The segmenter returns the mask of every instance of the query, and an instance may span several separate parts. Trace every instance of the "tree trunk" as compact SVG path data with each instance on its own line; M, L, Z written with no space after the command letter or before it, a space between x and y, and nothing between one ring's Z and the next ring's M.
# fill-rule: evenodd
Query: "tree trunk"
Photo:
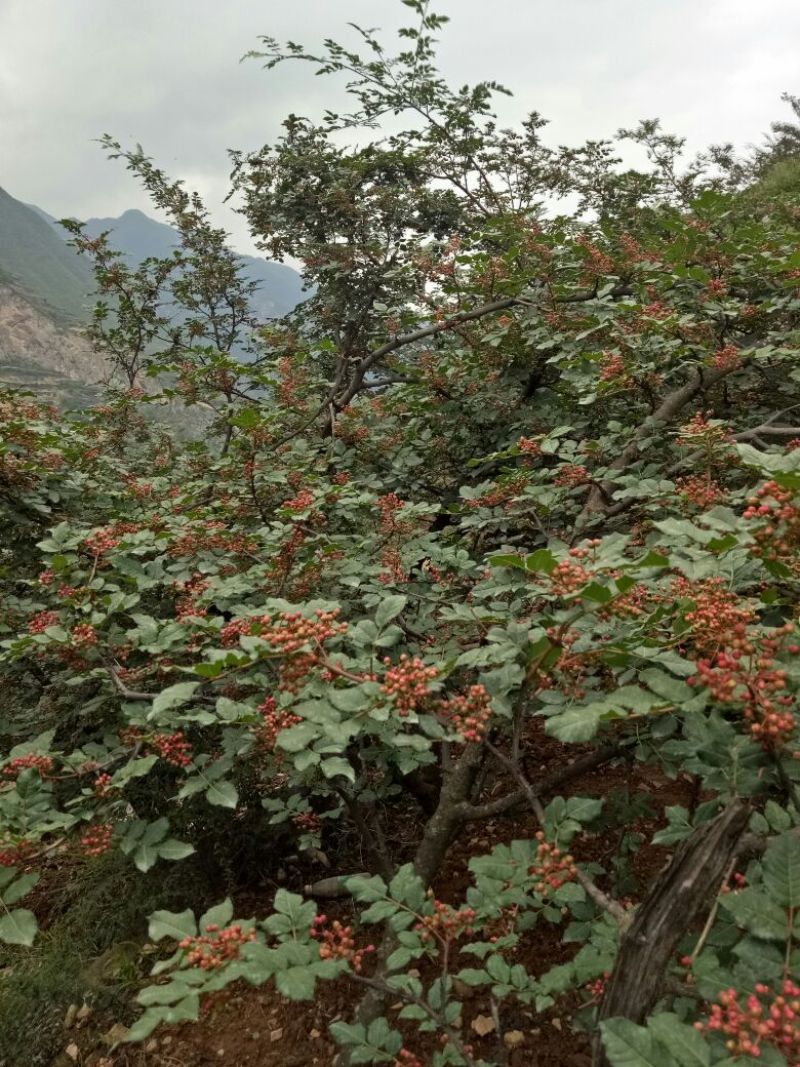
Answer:
M750 812L746 805L737 800L713 820L700 826L677 849L670 863L656 881L638 909L630 926L622 935L620 947L600 1012L600 1020L622 1017L641 1025L653 1009L662 991L666 971L674 957L678 944L696 918L718 893L749 819ZM593 1067L608 1067L599 1029L594 1039Z

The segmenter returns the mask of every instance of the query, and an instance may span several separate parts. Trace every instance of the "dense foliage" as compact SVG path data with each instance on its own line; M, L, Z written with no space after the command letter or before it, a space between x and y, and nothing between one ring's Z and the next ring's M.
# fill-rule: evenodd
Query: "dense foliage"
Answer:
M203 995L238 979L274 983L288 998L313 998L317 982L346 974L366 992L354 1022L333 1027L353 1063L421 1064L417 1033L440 1035L430 1064L481 1065L464 1028L460 989L478 989L500 1035L509 1004L544 1010L566 992L592 986L577 1024L600 1030L595 1056L616 1066L800 1062L800 718L800 563L800 366L800 199L788 181L779 200L762 192L770 168L718 148L682 167L680 143L651 122L620 136L644 148L644 170L623 169L610 142L551 150L535 113L519 130L499 129L491 111L492 82L452 91L435 70L434 35L445 21L409 0L420 21L395 58L365 31L366 59L329 41L320 56L265 41L268 66L295 59L347 77L354 113L288 119L280 142L235 160L235 183L254 234L272 254L303 261L310 297L291 318L257 327L248 311L248 287L201 205L142 155L114 145L183 235L182 252L132 269L74 224L76 244L94 260L102 299L92 332L125 379L103 407L66 417L17 394L1 397L2 675L11 698L0 728L7 744L0 768L0 939L31 944L37 921L24 904L40 862L67 849L90 858L117 848L151 876L226 837L237 842L239 869L270 848L333 852L343 832L358 835L371 871L346 880L365 930L327 920L313 900L281 889L266 921L236 919L228 901L205 913L156 911L149 939L172 943L139 998L146 1010L130 1036L143 1038L160 1022L196 1019ZM583 770L629 759L697 783L694 808L672 807L654 838L674 859L649 895L629 897L614 870L580 854L604 805L570 788ZM538 831L471 860L472 885L461 902L442 904L427 889L467 825L527 807ZM145 418L148 407L176 398L214 410L208 438L182 445ZM517 961L518 946L550 922L580 947L570 962L535 974ZM415 849L398 856L388 832L400 804L424 781ZM631 982L636 937L660 908L647 983ZM577 760L535 771L544 735L577 747ZM402 1000L402 1035L384 1008Z

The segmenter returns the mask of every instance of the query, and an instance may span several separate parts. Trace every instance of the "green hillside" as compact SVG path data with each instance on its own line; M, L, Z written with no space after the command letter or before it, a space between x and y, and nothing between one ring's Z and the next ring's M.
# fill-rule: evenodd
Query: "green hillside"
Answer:
M108 230L110 246L122 252L132 263L138 263L149 257L165 258L180 246L180 237L176 230L147 216L137 209L130 209L117 218L92 218L87 221L86 230L92 237ZM243 255L242 260L248 280L258 281L259 287L253 295L253 307L257 317L261 319L284 315L295 307L303 298L302 279L294 269L283 264Z
M73 323L85 318L90 301L87 295L93 288L91 273L88 267L64 241L59 238L54 229L42 216L0 188L0 276L22 291L39 309L48 313L60 322Z
M137 209L130 209L118 217L103 217L91 218L85 222L87 233L93 237L107 231L109 235L109 246L123 253L132 264L137 264L150 257L166 258L180 245L180 237L176 230L147 216ZM292 310L304 297L302 277L294 269L286 265L251 256L242 255L241 259L248 279L259 283L253 298L253 308L258 319L281 316ZM32 204L30 209L48 223L63 240L66 236L56 219Z

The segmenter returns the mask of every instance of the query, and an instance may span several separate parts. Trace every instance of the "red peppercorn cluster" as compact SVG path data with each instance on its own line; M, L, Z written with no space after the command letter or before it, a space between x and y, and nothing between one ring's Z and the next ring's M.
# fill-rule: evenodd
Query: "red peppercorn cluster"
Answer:
M577 873L577 869L572 856L564 853L556 846L549 843L546 839L543 831L538 831L535 836L538 843L535 864L529 868L529 876L537 880L533 886L534 891L544 896L551 892L556 890L566 883L574 880Z
M574 464L565 464L560 468L553 481L553 484L558 487L574 488L586 484L589 480L590 476L586 467Z
M179 948L187 951L187 964L205 970L212 970L240 957L241 946L256 940L256 933L254 929L244 930L239 923L224 928L212 923L207 926L205 935L184 938L179 943Z
M254 617L248 617L232 620L224 625L220 632L221 643L224 647L229 648L238 644L240 636L249 636L256 632L257 624L259 620Z
M274 572L277 578L282 578L287 575L301 546L307 538L308 534L300 525L295 524L290 535L282 545L274 563Z
M299 829L308 833L319 833L322 824L320 816L313 812L299 813L292 817L292 823Z
M710 423L702 412L697 412L690 421L681 427L677 442L681 446L695 448L702 445L711 451L721 446L731 444L733 440L731 432L727 427L718 423Z
M0 843L0 867L8 867L17 866L29 859L34 847L34 843L28 840L22 839L12 844L10 837L5 837Z
M631 384L632 380L626 370L623 358L619 353L615 353L605 352L603 355L600 365L600 380L606 382L612 382L619 385L626 385Z
M303 382L303 377L295 367L290 357L286 356L278 361L277 368L278 374L277 383L278 393L282 406L296 409Z
M313 494L310 489L304 488L299 491L294 497L286 501L282 505L283 508L290 511L305 511L312 507L314 500Z
M387 657L383 660L386 667L382 691L385 695L392 698L400 716L404 718L421 707L429 695L428 684L438 676L438 668L426 666L422 660L417 657L410 657L404 652L396 665Z
M365 957L375 951L375 946L371 944L362 949L356 949L351 926L345 926L336 919L328 926L328 917L323 914L317 916L313 921L310 930L310 937L319 942L319 953L321 959L347 960L355 972L359 974L362 969Z
M602 976L591 982L587 983L586 988L591 995L598 1000L602 999L605 993L608 981L611 976L611 971L604 971Z
M108 851L111 847L114 830L113 824L97 824L86 831L80 838L80 845L84 855L91 857L97 857Z
M39 583L44 586L50 586L54 582L55 576L54 571L47 569L42 571L38 579Z
M261 637L271 645L273 649L283 654L286 658L281 665L279 689L295 693L308 674L322 662L324 642L346 633L347 623L337 621L338 609L328 612L319 609L309 618L299 613L281 613L275 621L265 615L260 621L262 628Z
M537 457L541 454L541 445L539 441L521 435L517 443L517 446L521 452L528 456Z
M713 354L712 361L712 366L718 369L726 371L736 370L741 364L741 357L738 349L733 345L729 344L718 350Z
M575 240L576 245L580 246L587 254L586 269L591 278L601 277L609 274L613 274L615 270L614 261L608 254L604 252L584 234L580 234Z
M103 528L94 531L84 540L84 544L91 554L98 557L105 554L117 547L120 543L121 538L115 535L111 528Z
M740 872L735 872L732 876L730 882L724 885L721 890L721 894L737 893L740 890L746 886L746 876Z
M410 1050L403 1046L399 1051L392 1067L423 1067L422 1061Z
M28 632L31 634L37 634L42 633L48 628L58 625L60 620L57 612L53 611L42 611L33 616L28 623Z
M760 525L752 531L756 545L753 550L754 554L767 561L780 561L798 572L797 558L800 547L800 508L792 503L794 493L770 480L759 488L755 495L748 499L744 518L751 520L760 520Z
M158 754L166 762L178 767L185 767L192 763L192 745L186 740L182 731L177 731L171 734L158 733L153 736L150 741L151 746Z
M620 618L634 618L640 616L650 607L651 595L650 591L644 584L638 583L621 595L616 597L608 606L601 609L598 613L599 617L606 618L612 616ZM617 578L621 576L621 572L615 571L610 573L611 578Z
M482 507L492 507L509 504L523 491L528 484L528 479L524 474L499 484L479 497L471 499L466 502L468 507L474 509Z
M385 585L393 585L400 584L406 581L407 575L399 549L390 545L383 548L380 555L381 564L383 568L378 577L380 582Z
M209 588L209 581L201 573L196 573L185 582L179 582L173 583L173 588L180 594L177 600L175 609L176 619L182 621L191 617L201 618L207 616L207 608L197 605L197 599Z
M466 692L440 702L439 711L442 716L449 720L455 730L468 742L479 742L486 733L492 712L491 697L483 684L476 684L469 687Z
M736 637L730 643L731 651L721 652L713 659L704 658L697 661L698 674L688 679L689 684L706 686L716 701L723 704L739 706L752 736L768 749L786 744L793 736L797 727L797 720L792 710L794 702L792 697L785 694L788 687L788 671L775 667L775 656L780 650L783 638L795 630L789 622L777 632L776 636L756 638ZM800 645L789 645L788 652L800 651Z
M741 1002L743 995L733 988L722 991L718 998L718 1003L712 1004L707 1019L693 1024L701 1032L718 1033L726 1037L726 1047L733 1056L744 1055L759 1058L763 1046L772 1046L782 1053L790 1065L800 1064L800 986L788 978L783 984L780 993L774 992L768 985L761 983L755 984L755 993L748 996Z
M569 560L563 560L555 566L548 576L551 584L553 593L559 596L569 595L586 584L591 580L591 573L580 564Z
M562 651L557 662L546 670L536 669L530 676L530 681L539 688L546 689L552 686L552 676L557 670L559 690L573 699L581 699L585 696L584 681L591 662L591 655L586 653L576 654L570 650L580 636L579 632L569 631L560 634L557 627L551 627L545 632L555 646L561 646Z
M256 732L258 743L264 748L270 751L274 751L278 736L282 730L287 729L302 722L301 718L287 709L278 709L275 699L271 697L267 697L258 709L264 723L258 727Z
M755 614L737 595L726 588L724 579L719 578L690 583L683 579L676 581L673 587L679 595L693 599L695 607L684 616L691 626L693 643L699 650L712 651L724 646L743 653L749 650L746 628L755 621Z
M241 534L235 534L228 531L225 523L220 520L209 520L203 523L194 524L190 530L170 543L168 551L171 556L178 557L195 554L199 552L214 550L233 555L238 555L255 551L257 546L253 540Z
M112 776L106 773L102 773L96 778L94 784L94 790L97 796L107 796L110 790L112 780Z
M704 475L688 476L676 479L676 488L679 494L696 507L703 509L709 509L724 499L726 495L724 488L708 474Z
M27 754L13 758L3 769L2 776L7 779L16 778L23 770L34 769L44 778L53 768L53 761L51 757L44 755Z
M381 532L385 534L407 534L413 530L413 524L400 520L398 514L407 505L394 493L389 493L377 499L376 504L381 515L380 526Z
M473 908L465 907L457 911L449 905L437 899L433 901L434 913L423 918L414 928L420 935L420 939L424 945L435 939L442 943L452 941L464 935L471 936L473 932L473 924L477 916Z
M80 646L87 646L97 644L98 638L95 628L90 624L82 623L74 626L71 631L71 637L74 644Z
M282 664L279 688L294 693L301 682L311 670L321 662L323 642L347 632L347 624L337 621L338 609L328 613L319 608L310 619L298 613L281 613L276 619L266 616L244 618L230 621L221 631L221 642L227 647L237 643L240 635L258 634L277 651L288 657Z
M127 747L133 748L142 742L143 736L141 729L135 726L130 726L119 731L120 742Z

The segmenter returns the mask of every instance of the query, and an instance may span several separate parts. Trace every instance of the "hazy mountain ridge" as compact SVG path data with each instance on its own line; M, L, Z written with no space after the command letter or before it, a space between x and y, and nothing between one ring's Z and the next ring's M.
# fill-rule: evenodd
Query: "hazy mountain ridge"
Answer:
M0 382L28 387L77 407L95 390L93 386L107 375L108 367L79 330L89 318L93 302L94 280L89 262L67 244L67 234L56 218L37 206L23 203L0 188ZM133 208L117 218L90 218L85 225L91 237L108 231L110 245L135 265L148 257L166 258L181 244L177 231ZM289 266L242 255L247 278L261 283L252 300L255 317L261 320L282 316L304 299L302 277Z
M134 265L149 257L166 258L180 246L180 237L175 229L146 215L138 209L129 209L118 217L92 218L85 221L86 232L93 238L107 231L109 246L120 252ZM290 311L304 298L302 277L294 269L286 265L242 254L241 258L247 279L260 283L253 297L254 312L257 318L264 319L283 315ZM48 222L63 239L67 236L56 219L34 205L30 205L31 209Z
M52 226L39 214L0 188L0 276L30 300L37 308L58 322L74 324L87 318L90 304L89 296L93 285L91 271L85 260L56 236Z

